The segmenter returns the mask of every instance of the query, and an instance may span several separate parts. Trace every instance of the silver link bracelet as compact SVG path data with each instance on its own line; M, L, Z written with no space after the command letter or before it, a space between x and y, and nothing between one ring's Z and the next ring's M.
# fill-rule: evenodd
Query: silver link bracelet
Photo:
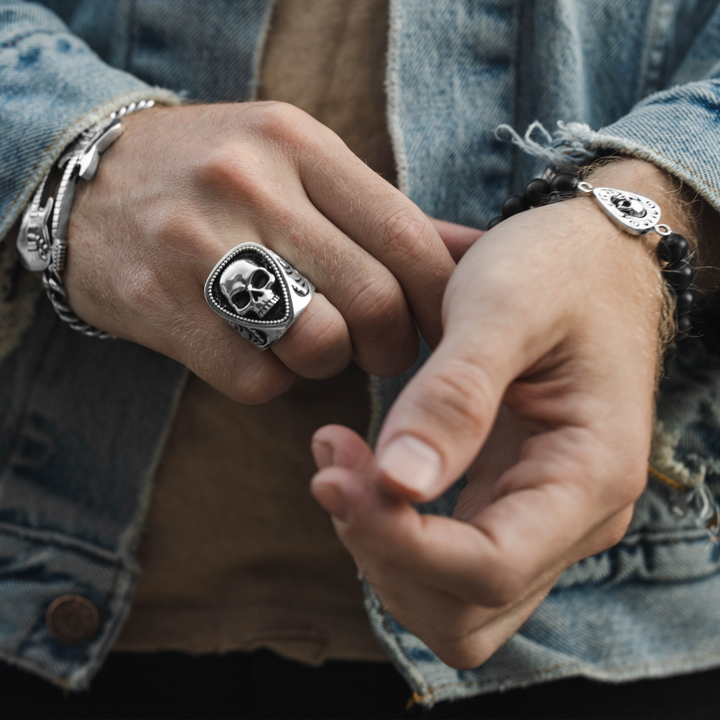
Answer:
M16 244L21 263L27 269L34 272L42 272L42 280L48 297L59 317L73 329L91 337L105 339L114 337L82 320L69 308L66 292L61 277L66 261L68 247L67 236L68 224L79 180L91 181L96 174L101 154L123 133L122 118L131 113L151 108L154 104L154 100L144 100L123 107L112 113L109 117L80 134L57 164L57 168L62 170L62 176L55 197L48 197L44 206L40 206L49 175L43 179L23 217Z

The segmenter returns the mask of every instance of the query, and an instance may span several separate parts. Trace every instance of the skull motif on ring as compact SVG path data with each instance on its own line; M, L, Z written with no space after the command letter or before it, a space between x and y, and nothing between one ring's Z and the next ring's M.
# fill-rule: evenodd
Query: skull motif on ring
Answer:
M642 218L646 216L647 212L640 200L631 196L621 194L617 194L611 198L611 202L625 215L631 217Z
M280 299L280 295L273 293L272 286L276 281L276 277L267 270L254 262L246 259L240 259L230 264L222 273L219 282L221 291L230 304L240 316L244 316L251 312L255 313L259 318L263 318Z

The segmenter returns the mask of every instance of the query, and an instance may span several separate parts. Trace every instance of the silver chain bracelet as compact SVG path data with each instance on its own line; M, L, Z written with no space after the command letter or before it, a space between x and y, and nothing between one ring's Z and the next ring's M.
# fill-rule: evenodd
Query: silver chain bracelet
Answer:
M154 100L145 100L122 107L107 118L82 133L59 160L56 167L62 170L62 176L55 197L49 196L42 208L41 204L49 174L43 179L23 217L16 244L22 265L28 270L41 273L46 293L58 316L73 329L91 337L106 339L113 336L81 320L70 308L61 275L65 265L68 247L67 232L75 194L80 180L91 181L96 174L100 156L123 132L121 119L127 115L154 106Z

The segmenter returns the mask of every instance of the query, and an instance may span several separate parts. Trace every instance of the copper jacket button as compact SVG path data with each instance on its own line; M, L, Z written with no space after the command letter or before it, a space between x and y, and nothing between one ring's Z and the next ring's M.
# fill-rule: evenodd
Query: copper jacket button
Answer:
M68 645L86 645L96 637L100 622L98 610L92 602L82 596L70 595L64 595L53 601L48 608L45 620L47 629L52 637L60 643Z

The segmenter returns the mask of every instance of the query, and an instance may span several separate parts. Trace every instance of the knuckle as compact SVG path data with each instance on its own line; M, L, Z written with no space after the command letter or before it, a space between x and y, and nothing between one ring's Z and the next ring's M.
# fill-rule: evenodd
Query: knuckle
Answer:
M428 644L435 653L444 663L457 670L469 670L477 667L487 660L497 648L480 637L470 636L462 640L446 643L441 642L435 645Z
M241 404L254 405L263 404L275 398L286 390L293 377L291 372L285 368L270 370L266 367L261 366L254 372L246 370L241 378L235 380L228 387L227 395L233 400Z
M630 506L616 515L607 525L601 537L601 547L595 552L601 552L618 544L624 538L633 516L633 506Z
M304 111L288 103L280 102L269 102L261 104L255 118L257 130L266 140L284 146L301 147L309 142L314 141L317 136L319 123Z
M416 255L420 254L422 246L429 236L429 224L422 212L411 206L404 206L396 209L383 218L380 230L386 247L396 253L404 255Z
M486 428L489 418L493 416L494 403L490 380L484 371L473 363L456 359L444 366L443 372L434 375L425 390L419 397L417 401L426 414L437 417L445 426L463 434L475 436L483 432Z
M197 181L202 190L210 190L222 196L230 194L234 197L240 197L248 204L264 204L276 197L267 186L268 162L261 151L246 145L237 145L228 143L209 151L197 167Z
M353 291L348 303L343 312L354 326L366 331L370 330L383 335L389 326L394 326L405 312L406 304L404 295L400 287L394 279L388 274L382 273L364 279L363 285L359 292Z
M313 332L300 332L293 339L293 355L302 358L302 366L307 369L300 374L315 378L326 377L339 373L351 360L351 347L344 326L340 319L332 315L314 317Z
M495 608L500 608L515 602L526 592L529 585L529 580L524 573L514 568L503 565L502 569L487 574L486 588L482 600L484 605Z

